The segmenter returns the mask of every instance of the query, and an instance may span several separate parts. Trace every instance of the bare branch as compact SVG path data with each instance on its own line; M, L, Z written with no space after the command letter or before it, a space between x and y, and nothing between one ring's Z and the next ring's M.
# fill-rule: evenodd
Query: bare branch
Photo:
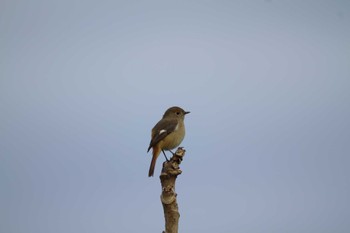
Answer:
M161 201L163 206L165 221L165 231L162 233L178 233L178 224L180 215L178 209L177 199L177 195L175 191L175 185L177 176L181 174L182 172L179 167L179 163L180 164L185 154L185 150L181 147L179 147L173 156L170 160L163 163L163 168L160 177L162 188Z

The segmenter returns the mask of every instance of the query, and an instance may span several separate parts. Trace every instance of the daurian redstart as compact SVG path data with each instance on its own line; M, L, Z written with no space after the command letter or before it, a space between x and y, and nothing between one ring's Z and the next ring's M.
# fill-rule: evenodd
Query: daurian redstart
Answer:
M149 177L153 176L155 167L156 161L161 151L162 151L167 160L164 150L170 150L178 147L184 138L185 134L184 118L186 114L191 112L184 111L182 108L174 106L166 110L164 114L162 119L154 126L151 132L151 140L147 152L152 148L153 155L149 170Z

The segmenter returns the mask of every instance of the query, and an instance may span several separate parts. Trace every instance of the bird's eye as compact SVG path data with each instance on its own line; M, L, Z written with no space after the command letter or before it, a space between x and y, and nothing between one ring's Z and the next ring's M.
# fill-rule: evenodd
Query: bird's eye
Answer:
M180 112L176 112L176 115L180 115Z

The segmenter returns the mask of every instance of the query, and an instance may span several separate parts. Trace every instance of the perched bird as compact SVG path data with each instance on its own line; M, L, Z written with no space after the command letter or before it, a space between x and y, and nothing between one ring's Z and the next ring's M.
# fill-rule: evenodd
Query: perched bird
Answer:
M147 152L152 148L153 155L149 170L149 177L153 176L155 167L156 161L161 151L162 151L166 159L168 160L165 154L164 150L170 150L178 147L184 138L185 134L184 118L186 114L191 112L184 111L182 108L174 106L166 110L164 114L162 119L153 127L151 134L151 140Z

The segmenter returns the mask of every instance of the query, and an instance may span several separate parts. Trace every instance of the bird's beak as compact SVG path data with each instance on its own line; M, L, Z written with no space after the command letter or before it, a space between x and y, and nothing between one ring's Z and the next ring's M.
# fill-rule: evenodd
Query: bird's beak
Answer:
M187 111L183 113L185 114L183 115L189 114L191 112Z

